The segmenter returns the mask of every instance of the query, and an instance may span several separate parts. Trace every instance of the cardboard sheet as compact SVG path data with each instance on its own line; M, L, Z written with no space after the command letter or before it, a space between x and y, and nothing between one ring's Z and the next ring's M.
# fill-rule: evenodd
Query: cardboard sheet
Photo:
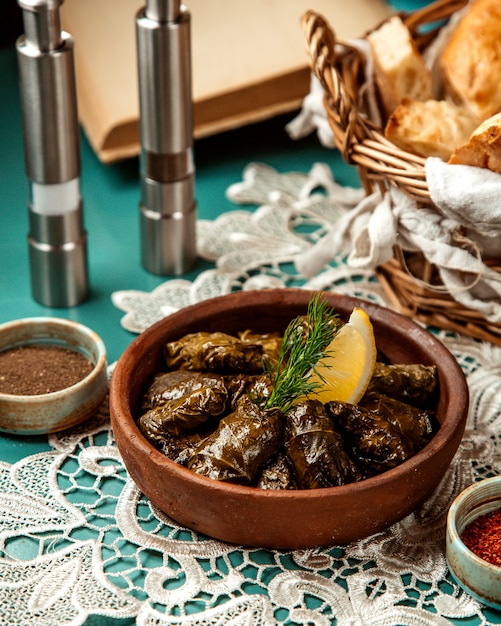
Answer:
M191 14L192 58L195 137L201 137L298 108L309 89L308 59L300 23L301 16L307 9L314 9L326 17L340 38L345 39L362 35L385 18L391 10L384 0L192 0L186 3ZM136 155L139 151L138 125L139 107L138 102L135 18L137 11L146 4L138 0L66 0L61 8L63 28L74 37L79 111L82 124L90 142L102 162L110 162Z

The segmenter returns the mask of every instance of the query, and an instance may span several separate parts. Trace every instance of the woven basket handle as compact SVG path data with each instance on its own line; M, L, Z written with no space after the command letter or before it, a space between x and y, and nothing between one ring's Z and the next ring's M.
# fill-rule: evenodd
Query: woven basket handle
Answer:
M302 18L302 25L311 62L311 70L318 79L324 90L328 103L326 107L327 113L331 117L330 124L335 136L336 144L347 162L351 162L349 147L354 141L363 141L365 134L362 129L367 122L359 113L356 91L356 82L363 64L360 52L355 48L343 43L343 55L350 55L349 63L350 75L342 76L336 48L336 40L334 32L323 16L311 10L305 13Z
M366 125L373 131L377 129L375 124L360 114L359 88L365 61L360 50L344 41L339 46L333 30L325 18L317 12L310 10L302 16L302 26L310 59L311 69L313 73L319 80L329 101L327 109L337 111L337 119L331 121L331 126L339 125L346 137L336 136L342 146L343 142L349 145L353 137L360 141L372 133L363 131ZM437 0L437 1L415 12L400 15L408 28L418 48L424 48L436 36L444 21L466 6L469 0Z
M364 112L370 108L369 103L373 98L367 98L373 86L368 85L365 75L366 60L361 48L346 42L338 42L332 29L323 16L311 10L305 13L301 20L312 72L318 79L324 91L324 104L328 122L333 134L335 143L345 161L358 167L362 185L368 194L378 188L382 191L390 184L396 186L404 193L419 203L430 204L429 192L426 181L424 157L402 150L386 139L382 128ZM418 32L428 16L446 18L452 9L466 4L469 0L440 0L419 12L419 21L413 13L409 18Z

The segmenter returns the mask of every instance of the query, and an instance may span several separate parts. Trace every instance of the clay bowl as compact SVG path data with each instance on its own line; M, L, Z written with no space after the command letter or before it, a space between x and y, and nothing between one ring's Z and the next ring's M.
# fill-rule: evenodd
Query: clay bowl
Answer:
M446 554L449 570L453 577L463 589L477 600L497 610L501 610L501 567L487 561L473 552L463 543L461 536L466 526L481 516L501 508L501 475L482 480L471 485L456 498L448 513L446 544Z
M104 399L108 391L106 348L101 338L91 329L79 323L69 320L47 317L36 317L14 320L0 325L0 352L20 347L47 345L68 349L81 353L91 361L93 368L91 372L74 384L56 391L34 395L24 395L0 393L0 432L29 436L56 432L75 426L93 415Z
M370 316L374 327L378 348L394 363L437 364L440 392L437 412L440 428L429 444L411 459L399 466L380 475L355 484L322 489L277 492L223 483L199 475L169 460L142 436L134 420L139 398L155 372L161 369L162 346L190 332L222 330L229 333L249 328L257 332L283 331L292 318L305 313L312 292L299 289L278 289L230 294L190 306L163 319L145 331L130 344L118 361L111 381L110 396L111 421L117 444L130 475L142 492L162 511L180 524L205 535L235 544L283 549L294 549L336 544L341 545L373 534L404 518L422 504L436 488L447 470L462 438L468 407L468 391L464 375L456 360L440 341L408 318L377 305L344 295L325 294L328 301L346 320L355 306L362 306Z

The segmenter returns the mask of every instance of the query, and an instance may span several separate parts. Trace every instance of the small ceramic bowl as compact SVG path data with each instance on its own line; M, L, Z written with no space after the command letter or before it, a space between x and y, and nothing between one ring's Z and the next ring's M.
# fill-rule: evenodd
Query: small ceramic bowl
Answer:
M50 345L73 350L81 353L91 361L94 367L90 373L75 384L60 390L36 395L18 395L7 393L0 393L0 431L13 434L36 435L58 431L74 426L91 416L103 401L108 391L106 350L103 341L95 332L83 325L75 322L57 318L34 317L11 321L0 325L0 352L23 346Z
M501 508L501 476L495 476L473 484L462 492L455 500L448 513L446 547L446 556L450 572L453 577L463 589L480 602L496 609L501 609L501 568L486 561L467 548L461 539L462 534L467 525L480 516Z
M136 424L140 399L155 373L161 370L164 344L190 333L200 331L234 333L248 328L257 332L283 331L292 318L305 314L312 293L299 289L270 289L235 293L199 303L168 316L139 335L128 347L117 362L110 385L110 415L117 444L129 473L140 489L162 511L181 524L198 532L232 543L282 549L293 549L345 543L371 535L402 519L422 504L440 483L461 441L468 409L468 390L464 375L456 359L436 337L408 318L372 303L338 294L325 293L326 300L346 321L355 306L363 307L372 321L378 348L394 363L436 364L440 389L437 412L440 428L428 445L401 465L361 482L321 489L273 491L225 483L202 476L170 460L146 440Z

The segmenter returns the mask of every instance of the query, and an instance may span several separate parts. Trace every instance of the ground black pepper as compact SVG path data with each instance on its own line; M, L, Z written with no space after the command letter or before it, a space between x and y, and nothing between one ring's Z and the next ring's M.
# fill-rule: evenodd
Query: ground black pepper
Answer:
M34 345L16 347L0 352L0 393L18 395L35 395L49 393L63 389L75 384L84 378L93 370L94 366L90 360L83 354L64 347L47 344L32 344Z
M497 509L480 516L467 525L461 535L461 539L468 549L484 560L501 568L501 509Z

